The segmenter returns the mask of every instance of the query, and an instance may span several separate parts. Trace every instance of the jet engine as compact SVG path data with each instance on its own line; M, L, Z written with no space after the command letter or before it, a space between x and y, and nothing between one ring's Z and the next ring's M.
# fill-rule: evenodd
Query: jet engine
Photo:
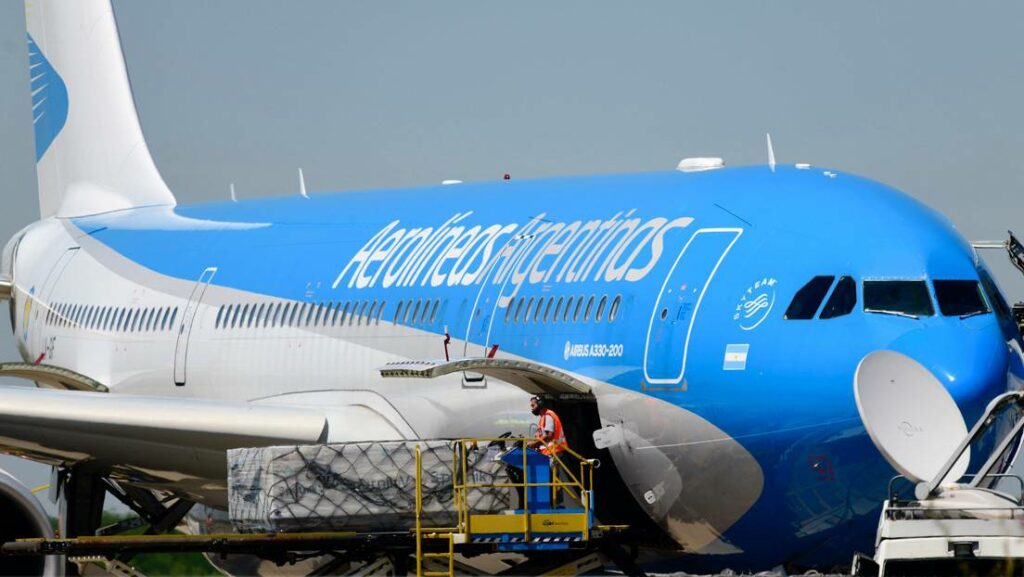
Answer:
M40 502L31 491L13 476L5 471L0 470L0 543L23 538L54 538L54 532L51 520ZM6 557L0 561L0 576L15 576L32 575L57 576L61 574L62 558L55 556L37 557Z

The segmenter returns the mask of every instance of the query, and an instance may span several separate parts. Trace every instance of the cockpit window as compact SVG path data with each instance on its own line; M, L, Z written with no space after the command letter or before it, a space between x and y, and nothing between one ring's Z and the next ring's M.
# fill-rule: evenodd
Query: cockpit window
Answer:
M978 281L969 280L934 280L934 286L935 292L941 313L946 316L956 316L965 317L988 313L990 309L982 296Z
M788 320L805 320L813 318L834 280L835 276L816 276L797 291L784 316Z
M982 286L987 296L989 301L995 309L996 313L1000 319L1011 318L1011 309L996 286L994 281L986 270L980 269L978 271Z
M915 318L934 315L934 307L925 281L881 280L872 281L867 279L864 283L864 311L869 312L905 316Z
M820 315L820 319L829 319L849 314L853 311L857 301L856 288L856 284L853 278L849 276L842 276L839 280Z

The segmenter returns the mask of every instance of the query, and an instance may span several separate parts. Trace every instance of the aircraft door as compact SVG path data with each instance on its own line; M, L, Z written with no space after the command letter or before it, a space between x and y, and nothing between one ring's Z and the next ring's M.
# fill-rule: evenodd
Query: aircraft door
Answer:
M180 318L175 350L174 369L174 380L176 386L184 386L186 379L186 369L190 336L195 317L206 289L209 285L217 271L216 266L205 269L195 284L193 288L187 304Z
M678 384L683 380L695 320L705 293L720 265L742 233L742 228L709 228L696 230L678 256L662 287L652 313L647 333L644 356L644 376L648 383L666 385Z
M77 255L80 248L76 246L65 250L51 269L39 291L26 297L36 302L27 306L22 320L23 332L23 339L27 340L31 334L32 342L27 344L33 357L45 352L47 358L52 348L44 340L43 331L39 330L40 323L37 321L41 318L45 319L49 307L53 306L51 299L54 289L66 268L75 255ZM35 331L28 331L30 321L36 323Z

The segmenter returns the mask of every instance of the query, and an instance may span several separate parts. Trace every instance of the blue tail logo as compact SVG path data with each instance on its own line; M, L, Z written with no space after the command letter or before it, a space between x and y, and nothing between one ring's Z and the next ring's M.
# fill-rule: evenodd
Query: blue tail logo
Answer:
M64 126L68 115L68 96L66 87L62 79L41 51L31 35L28 35L29 67L31 82L33 121L35 136L37 163L41 159Z

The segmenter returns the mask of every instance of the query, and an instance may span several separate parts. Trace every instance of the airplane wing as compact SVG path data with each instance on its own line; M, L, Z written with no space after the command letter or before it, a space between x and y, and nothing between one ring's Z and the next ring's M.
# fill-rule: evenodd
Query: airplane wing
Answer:
M328 418L314 408L269 405L246 402L131 395L7 386L0 388L0 451L49 464L84 465L107 471L138 484L156 487L168 482L208 502L218 502L226 497L226 449L243 447L323 442L328 432Z

